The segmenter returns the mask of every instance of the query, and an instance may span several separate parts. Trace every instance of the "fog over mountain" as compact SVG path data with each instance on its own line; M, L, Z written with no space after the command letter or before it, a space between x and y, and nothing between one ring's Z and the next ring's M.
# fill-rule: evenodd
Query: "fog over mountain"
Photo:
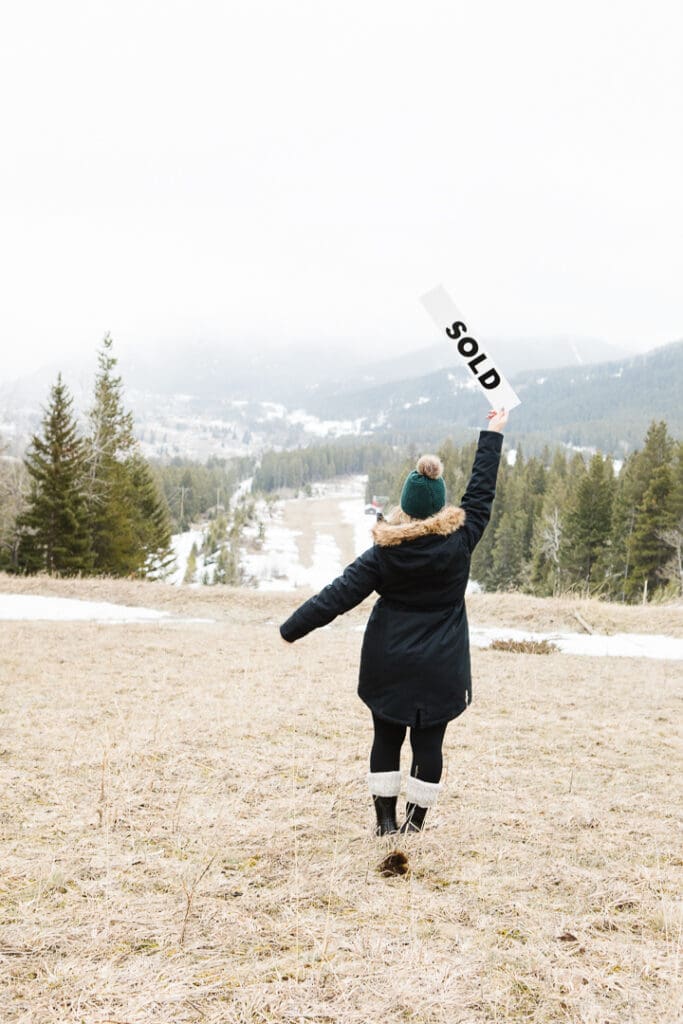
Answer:
M119 366L145 455L162 458L207 458L259 453L269 447L294 447L341 436L380 437L396 443L435 444L447 436L464 441L484 420L488 403L458 357L454 345L441 342L385 361L360 360L353 354L303 348L265 353L223 351L218 343L201 343L153 357L122 355ZM510 438L537 449L547 442L591 446L621 454L639 443L651 418L666 417L674 434L683 430L679 401L683 388L683 341L635 356L624 353L604 359L613 350L601 342L583 338L557 338L514 342L497 341L489 347L522 399L522 406L514 412L509 430ZM40 422L41 410L59 368L55 364L0 388L0 438L18 455ZM81 360L61 367L82 417L89 406L96 360L94 351L89 366Z

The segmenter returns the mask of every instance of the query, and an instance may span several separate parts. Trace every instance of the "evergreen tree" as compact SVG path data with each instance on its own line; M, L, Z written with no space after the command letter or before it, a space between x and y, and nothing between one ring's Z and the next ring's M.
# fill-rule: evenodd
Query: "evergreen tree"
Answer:
M171 537L170 518L167 504L147 462L136 447L127 464L134 514L134 519L137 547L143 553L145 573L147 577L162 578L170 571L175 558L171 548Z
M195 578L197 570L197 558L199 554L196 543L193 543L188 557L186 569L183 581L184 583L189 584L195 582Z
M673 483L671 470L668 465L660 465L654 470L648 487L638 507L636 521L631 540L631 571L626 586L626 599L636 599L642 594L644 600L662 581L661 571L672 555L672 548L663 538L674 525L672 502Z
M606 550L610 538L612 505L615 488L612 459L605 459L598 453L592 457L587 469L583 469L578 475L564 520L562 544L562 562L570 584L578 585L587 590L599 589L604 579Z
M60 375L52 389L42 423L42 434L34 434L25 458L26 469L31 482L27 508L18 520L19 536L18 567L27 572L45 571L61 575L70 575L88 571L92 565L92 552L85 492L85 446L79 435L73 412L73 401Z
M170 529L168 515L149 468L139 452L134 436L132 414L124 410L122 378L114 372L118 361L112 354L112 338L106 335L99 353L93 405L89 413L90 431L88 442L88 495L91 519L91 529L96 571L114 576L143 575L150 571L157 573L170 562Z
M231 543L226 542L221 547L216 560L213 581L214 584L221 584L235 586L239 585L242 581L242 575L237 554Z
M621 600L639 600L647 584L650 594L660 581L655 563L658 558L668 559L670 548L655 535L671 526L675 491L671 475L674 453L674 444L668 433L666 423L653 421L648 430L643 448L628 458L621 472L613 509L611 576L611 594ZM661 508L656 507L657 500L664 502Z
M503 590L515 589L522 586L525 566L525 537L527 526L527 514L523 509L510 507L503 514L495 534L495 542L493 547L491 576L494 583L494 589ZM490 582L486 579L487 589Z

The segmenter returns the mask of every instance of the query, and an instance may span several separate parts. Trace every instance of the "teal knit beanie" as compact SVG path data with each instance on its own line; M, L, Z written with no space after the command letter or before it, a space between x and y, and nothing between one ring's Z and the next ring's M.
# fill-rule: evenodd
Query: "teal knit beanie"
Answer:
M400 504L403 511L408 515L414 518L423 519L430 517L442 509L446 501L446 488L442 477L443 467L440 459L433 455L423 455L417 463L416 470L411 472L406 479L401 494Z

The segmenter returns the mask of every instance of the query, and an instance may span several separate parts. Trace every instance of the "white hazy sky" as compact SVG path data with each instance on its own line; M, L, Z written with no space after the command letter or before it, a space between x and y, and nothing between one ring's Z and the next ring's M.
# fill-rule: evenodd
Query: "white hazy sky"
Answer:
M121 348L214 337L226 345L346 342L381 353L435 342L435 331L417 301L420 294L443 279L481 334L580 333L643 349L683 336L683 60L683 6L679 0L576 0L563 4L539 0L282 0L109 0L5 3L0 19L0 312L1 378L60 357L93 350L107 329Z

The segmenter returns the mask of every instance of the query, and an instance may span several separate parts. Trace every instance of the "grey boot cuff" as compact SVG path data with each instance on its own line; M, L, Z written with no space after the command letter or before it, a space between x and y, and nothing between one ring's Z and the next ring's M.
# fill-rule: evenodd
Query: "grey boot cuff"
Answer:
M423 808L429 808L435 805L442 787L441 783L430 783L410 775L407 782L406 795L406 800Z
M369 791L372 795L386 797L398 796L400 790L401 780L401 775L400 771L392 771L390 772L368 772L367 777Z

